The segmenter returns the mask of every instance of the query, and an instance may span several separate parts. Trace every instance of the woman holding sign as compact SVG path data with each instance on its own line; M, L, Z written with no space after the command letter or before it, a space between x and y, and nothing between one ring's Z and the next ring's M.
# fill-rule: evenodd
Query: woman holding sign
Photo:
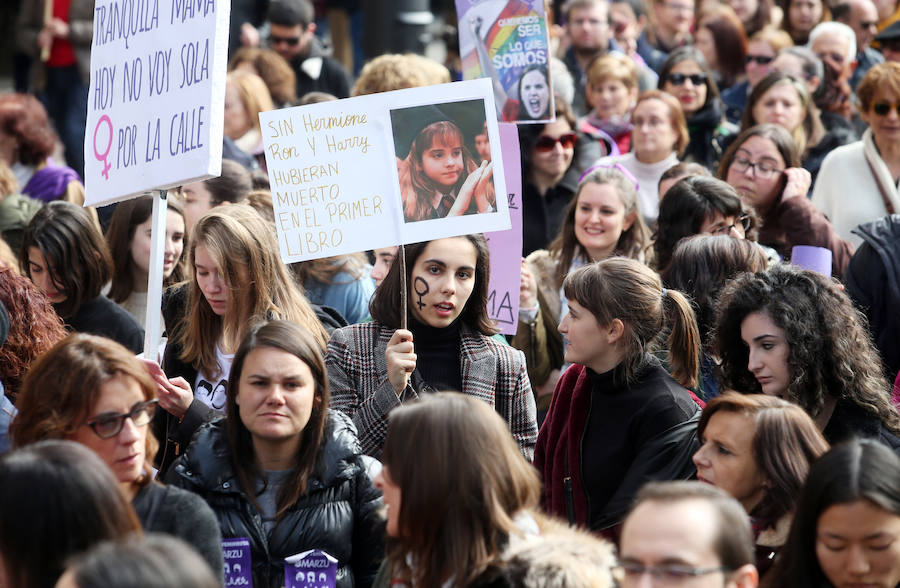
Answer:
M305 328L286 321L270 321L251 328L234 356L227 393L226 417L204 426L170 472L166 481L203 496L215 511L229 548L225 558L234 563L226 568L226 585L247 585L252 567L252 585L259 588L301 585L290 581L299 570L284 559L315 549L337 560L336 571L330 579L326 568L316 569L317 586L370 587L381 560L384 523L379 513L382 503L369 471L378 464L363 455L349 418L329 409L329 387L319 341ZM292 577L284 578L289 569Z
M446 390L456 390L480 399L494 407L507 423L523 454L531 460L537 432L534 401L521 352L490 339L496 330L487 310L489 255L486 240L479 234L442 239L406 246L406 293L401 290L401 263L393 264L369 306L374 322L349 326L335 331L328 345L326 360L332 391L332 406L350 416L356 424L364 453L380 457L387 426L387 415L390 410L425 393ZM398 302L404 294L408 299L406 329Z
M227 380L234 352L253 320L276 318L291 320L308 330L324 350L327 335L315 312L280 259L273 228L247 205L233 204L213 210L200 219L191 235L187 266L193 269L192 279L186 286L169 293L164 303L164 314L172 335L164 354L162 367L169 379L162 377L157 380L161 409L156 420L155 429L160 440L167 438L169 443L159 459L161 471L176 457L178 446L185 447L198 427L225 410Z

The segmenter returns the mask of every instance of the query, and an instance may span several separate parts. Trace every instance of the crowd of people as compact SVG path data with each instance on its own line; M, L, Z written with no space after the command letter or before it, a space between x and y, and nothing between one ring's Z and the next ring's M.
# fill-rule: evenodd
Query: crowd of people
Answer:
M490 251L484 235L472 234L291 264L280 259L258 114L265 110L457 81L461 63L450 43L444 64L415 54L384 54L354 68L346 28L331 29L336 59L323 44L324 12L308 0L234 0L225 99L222 174L169 192L160 308L149 307L153 194L96 209L84 206L83 151L93 0L53 0L48 19L37 1L21 6L16 40L21 56L32 56L33 83L0 99L0 585L28 588L287 586L294 561L317 549L334 561L333 577L307 586L593 588L643 586L900 587L900 118L900 7L888 0L574 0L545 3L552 59L548 70L524 69L514 101L521 117L551 121L519 125L523 246L516 334L503 337L489 314ZM492 151L485 128L470 138L453 120L428 121L411 132L410 150L397 164L409 222L492 210ZM164 327L158 357L143 359L145 321L158 312ZM524 98L535 85L553 85L554 100ZM353 18L360 5L347 2L327 9ZM425 160L449 152L442 174Z

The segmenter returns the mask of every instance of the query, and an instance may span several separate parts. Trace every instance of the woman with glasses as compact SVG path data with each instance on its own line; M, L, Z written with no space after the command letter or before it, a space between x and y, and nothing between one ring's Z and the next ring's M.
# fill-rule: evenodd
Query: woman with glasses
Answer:
M677 99L667 93L657 90L649 90L639 96L631 116L633 127L631 152L598 160L597 165L611 167L620 166L634 177L637 190L639 212L648 226L655 224L659 209L659 197L658 186L663 173L677 164L689 141L688 130L683 112Z
M698 234L725 235L742 239L749 237L754 241L756 236L754 219L751 211L745 209L737 192L725 182L711 177L696 175L682 178L670 187L661 201L657 229L653 245L655 255L653 263L662 274L667 270L675 248L682 239Z
M216 573L221 574L223 562L219 528L213 513L199 497L191 493L155 482L151 464L158 446L154 436L149 433L149 424L156 409L156 385L140 360L122 346L106 338L74 333L60 342L35 361L26 376L17 400L18 415L11 426L14 447L20 447L46 439L64 439L76 441L94 451L111 469L125 497L130 500L145 531L167 533L185 540L198 550Z
M809 172L801 168L797 149L791 137L783 127L773 124L761 124L743 131L733 143L724 156L718 171L718 177L736 189L745 203L753 208L762 221L758 242L772 247L783 257L788 258L795 245L819 246L832 251L832 273L840 278L854 252L852 246L838 236L828 219L814 206L806 196L811 181Z
M839 235L857 246L862 243L862 238L853 232L857 226L883 217L889 214L900 213L900 195L897 184L900 173L900 65L894 61L874 66L869 70L857 89L860 106L860 115L869 126L860 141L836 149L825 158L812 198L813 204L830 219Z
M623 166L609 167L594 166L581 181L575 197L568 206L561 230L547 250L538 250L529 255L523 263L518 328L512 344L525 353L529 376L536 398L539 423L548 409L553 391L563 366L563 340L557 329L560 318L566 314L568 307L562 288L566 275L578 267L616 255L624 256L643 261L644 251L650 242L650 232L638 211L636 181Z
M758 124L770 123L782 126L791 134L802 162L802 167L811 173L811 183L815 182L819 169L824 158L831 150L853 139L852 135L840 129L828 131L822 121L821 113L812 100L806 83L786 73L776 71L769 74L756 85L750 95L741 122L741 131Z
M673 51L666 60L660 72L659 88L677 98L687 119L690 139L684 154L684 160L699 163L711 169L715 167L723 152L722 139L736 132L736 127L724 119L724 112L717 85L703 55L697 48L686 46Z

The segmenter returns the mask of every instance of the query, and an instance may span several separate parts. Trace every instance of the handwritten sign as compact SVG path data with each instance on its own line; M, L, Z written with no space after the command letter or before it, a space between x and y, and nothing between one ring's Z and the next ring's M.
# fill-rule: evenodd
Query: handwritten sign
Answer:
M471 233L506 229L510 227L507 199L495 197L507 193L501 157L491 162L476 156L475 137L486 132L491 145L501 145L489 80L477 80L377 94L268 112L260 114L266 158L282 259L287 263Z
M226 65L230 3L213 0L95 0L85 152L86 205L98 205L126 199L151 189L163 189L218 175L221 169Z
M506 177L508 207L510 212L511 228L504 231L485 233L490 252L490 276L488 306L489 313L502 334L515 335L518 324L519 291L521 278L522 229L521 182L521 167L518 134L516 124L499 124L502 155Z
M460 53L464 80L486 77L492 78L498 118L503 121L533 123L554 120L553 95L549 72L549 39L544 0L456 0L459 28Z

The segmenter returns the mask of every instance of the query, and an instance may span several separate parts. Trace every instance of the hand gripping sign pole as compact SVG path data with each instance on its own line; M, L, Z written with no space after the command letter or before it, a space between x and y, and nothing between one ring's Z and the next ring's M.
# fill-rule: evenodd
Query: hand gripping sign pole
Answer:
M144 357L149 360L158 361L159 344L162 331L160 304L162 293L164 257L165 251L167 208L167 190L160 190L154 197L152 212L151 246L149 276L145 327L144 350Z

